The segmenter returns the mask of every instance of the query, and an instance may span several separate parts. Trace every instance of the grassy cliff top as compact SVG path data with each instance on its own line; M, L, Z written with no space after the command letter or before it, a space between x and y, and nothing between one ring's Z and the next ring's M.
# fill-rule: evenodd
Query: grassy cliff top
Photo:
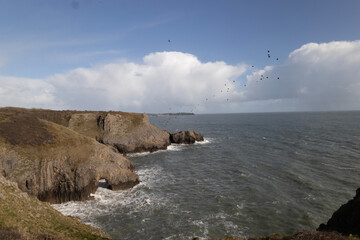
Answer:
M74 218L64 216L51 207L48 203L41 202L35 197L21 191L16 184L5 179L4 177L0 176L0 239L84 239L103 239L110 239L110 236L102 230L86 225Z

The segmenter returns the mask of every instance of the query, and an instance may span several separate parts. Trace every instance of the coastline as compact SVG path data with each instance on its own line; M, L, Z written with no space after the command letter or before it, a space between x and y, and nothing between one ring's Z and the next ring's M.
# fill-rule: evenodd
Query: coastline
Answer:
M111 195L118 202L127 199L124 202L124 206L130 204L131 207L129 209L130 212L148 206L156 206L160 203L166 203L168 200L165 195L163 198L154 198L151 192L147 192L149 197L143 196L139 199L134 198L134 193L136 197L139 193L139 190L145 191L153 189L156 189L158 184L162 182L171 181L169 182L176 181L171 179L173 176L164 168L152 166L151 168L151 161L146 168L137 169L138 174L140 171L140 180L144 177L143 181L136 185L136 186L124 191L118 192L113 192L107 189L104 189L104 192ZM169 153L177 153L180 155L185 155L191 158L186 160L187 164L192 164L193 159L190 154L196 154L198 148L203 146L207 149L213 148L211 144L206 144L208 143L220 141L219 144L221 144L222 139L215 140L210 137L211 141L206 137L204 142L197 142L192 146L180 144L171 144L169 151L165 151L159 150L155 156L165 155L166 156L170 156ZM146 159L150 159L149 156L154 156L153 154L145 153L140 153L140 155L136 155L133 157L141 156L145 156L143 161ZM92 196L102 201L109 201L109 199L103 199L101 195ZM175 163L177 159L169 159L170 163L171 161ZM209 158L206 164L213 164ZM143 221L151 221L151 219L144 218ZM145 180L147 178L152 178L150 182ZM77 202L80 203L90 203L94 201L90 201L88 202ZM195 223L197 224L201 224L200 222L196 220ZM267 135L267 142L271 140ZM227 137L226 139L230 140L231 138ZM194 236L198 235L195 232ZM243 176L246 178L247 174ZM76 203L75 201L70 203ZM177 182L172 182L175 184ZM188 149L185 151L183 150Z

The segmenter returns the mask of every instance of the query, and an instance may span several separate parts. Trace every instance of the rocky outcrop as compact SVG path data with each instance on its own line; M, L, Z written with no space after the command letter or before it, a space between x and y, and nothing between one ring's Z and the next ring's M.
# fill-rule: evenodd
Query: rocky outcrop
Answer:
M195 131L181 131L179 132L170 134L170 139L171 143L182 144L192 144L196 142L197 141L204 141L204 139L202 135L199 132Z
M103 143L114 146L119 152L124 153L146 152L149 151L151 152L162 149L166 149L169 144L170 146L170 136L168 132L157 127L151 124L146 114L120 114L108 113L103 123L104 128Z
M16 183L7 180L2 176L0 174L0 239L15 240L47 239L47 240L94 239L103 240L112 238L107 233L101 230L82 223L76 218L64 216L53 208L47 203L41 202L33 196L27 194L20 190Z
M326 224L321 224L317 230L320 231L336 231L343 234L347 235L352 234L360 236L360 187L356 192L356 196L345 204L340 207L331 217Z
M0 112L6 112L14 114L27 114L31 113L40 119L55 123L69 128L81 134L95 139L99 142L114 147L119 152L124 154L128 153L145 152L152 152L158 150L166 149L171 143L176 143L189 144L204 140L200 133L193 131L184 131L172 134L151 124L146 114L136 113L118 112L112 111L108 112L98 111L58 111L38 109L2 108Z
M33 114L40 119L46 120L69 128L83 135L96 139L98 142L115 147L120 153L150 152L162 149L166 149L169 144L170 146L169 133L151 124L146 114L138 113L117 112L113 111L108 112L98 111L59 111L36 109L4 108L0 111L19 114L24 113L29 114L29 113Z
M100 179L105 179L112 190L125 189L131 187L139 183L139 179L134 170L134 166L130 161L110 147L99 143L94 139L87 137L60 125L40 119L33 112L18 112L0 111L0 174L12 181L17 182L20 189L36 196L41 200L53 203L59 203L72 200L85 200L90 198L90 194L96 191Z

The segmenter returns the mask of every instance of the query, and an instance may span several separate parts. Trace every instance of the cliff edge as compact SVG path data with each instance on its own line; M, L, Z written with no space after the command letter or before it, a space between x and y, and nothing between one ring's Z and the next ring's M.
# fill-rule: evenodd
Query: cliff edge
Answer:
M347 235L352 234L360 236L360 188L358 188L355 197L342 206L336 211L333 214L326 224L321 224L317 230L320 231L336 231L343 234Z
M53 203L59 203L72 200L85 200L90 198L90 194L96 191L99 179L105 179L112 190L129 188L139 183L139 178L134 169L134 165L122 155L115 152L111 147L101 144L94 139L90 138L58 124L41 119L32 111L0 111L0 174L12 181L16 182L21 190L36 196L41 200Z

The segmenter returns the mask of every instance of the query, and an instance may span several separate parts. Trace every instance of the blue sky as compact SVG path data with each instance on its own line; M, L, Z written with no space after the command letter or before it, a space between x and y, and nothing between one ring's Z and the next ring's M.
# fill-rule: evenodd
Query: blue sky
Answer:
M292 71L304 67L297 65L289 59L291 53L310 43L320 44L317 48L304 48L303 50L316 52L320 60L319 67L328 64L326 69L332 69L339 64L327 62L326 57L320 49L321 44L327 44L325 50L354 60L354 53L342 54L343 47L331 43L338 42L343 44L352 43L351 49L357 50L360 31L358 24L360 20L360 1L353 0L337 1L328 0L324 1L254 0L175 1L171 0L143 1L90 0L84 1L14 0L10 1L0 0L0 95L4 100L2 106L14 105L28 107L125 110L130 111L148 111L187 110L196 108L195 112L293 111L314 110L358 110L357 95L334 108L330 97L328 104L316 102L304 104L298 96L279 96L278 92L263 90L244 90L244 85L251 86L251 79L262 71L269 74L280 73L290 81L295 83L300 80L293 77ZM186 99L175 96L173 102L150 94L155 86L151 81L157 81L152 78L171 74L171 69L164 70L164 65L183 58L184 62L194 63L183 71L200 71L205 82L199 82L198 91L193 91L198 75L184 75L172 76L173 84L169 83L162 91L171 93L168 98L174 97L175 86L183 92L190 88ZM238 68L225 78L219 78L207 83L206 78L212 78L200 70L206 63L219 63L208 73L223 72L222 66ZM120 103L130 100L114 97L98 102L104 94L117 95L112 86L116 86L126 92L132 92L136 87L135 81L143 90L139 93L133 92L133 99L126 104ZM238 85L232 84L231 89L223 88L231 95L218 97L216 80L229 85L235 80ZM114 69L132 69L142 80L133 80L127 77L129 72L124 70L113 76L113 72L107 72L114 64L118 64ZM108 75L114 80L108 81L109 88L97 88ZM27 100L22 101L12 97L16 91L23 92ZM309 93L309 86L304 85L292 91ZM150 66L155 70L156 74L146 75ZM148 55L155 56L148 63L143 62ZM307 62L309 68L314 68L314 62ZM275 87L281 92L283 87L283 83ZM318 80L326 87L330 82ZM299 51L298 55L305 56L306 52ZM267 50L270 50L271 58L267 58ZM184 86L178 85L186 77ZM182 67L181 62L179 66L173 66L176 70ZM95 96L94 103L90 100L91 96ZM265 70L267 65L275 68ZM87 95L90 88L94 94ZM117 79L128 79L118 83ZM79 95L75 89L85 93ZM34 101L30 101L32 95L36 97ZM139 100L138 96L149 96ZM357 87L358 81L351 83ZM212 100L211 106L205 102ZM193 94L202 97L196 99ZM78 83L70 86L74 81ZM317 79L322 77L316 74Z

